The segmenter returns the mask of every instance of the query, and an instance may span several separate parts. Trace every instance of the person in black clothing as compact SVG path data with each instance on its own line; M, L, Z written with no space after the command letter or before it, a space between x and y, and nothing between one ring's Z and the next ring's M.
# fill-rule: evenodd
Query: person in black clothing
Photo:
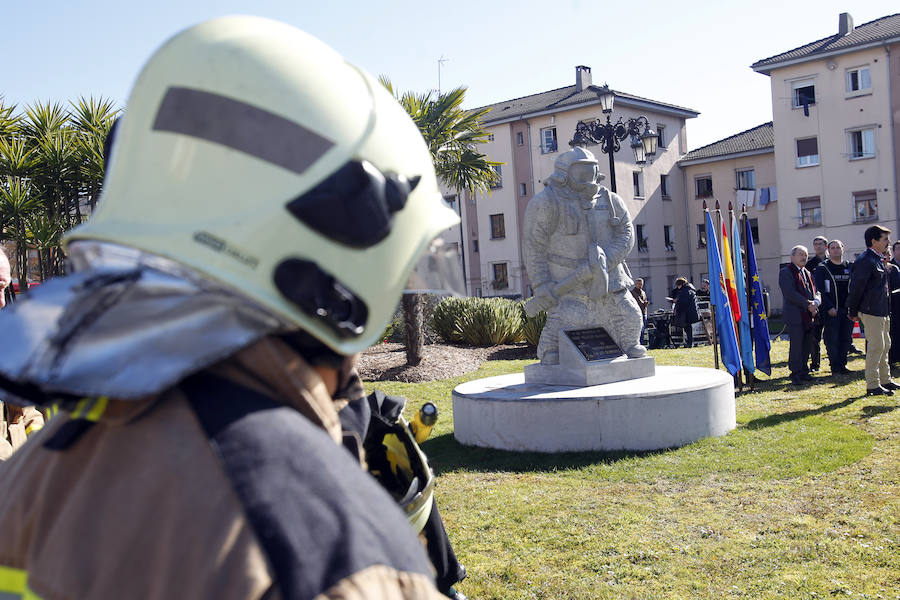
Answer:
M891 292L890 296L891 300L891 318L890 331L891 347L889 353L889 363L893 364L900 363L900 291L897 287L900 283L900 241L895 241L892 247L892 257L889 262L897 268L892 270Z
M867 395L893 395L893 391L900 388L891 378L888 356L891 345L889 334L890 311L889 288L889 274L885 262L884 254L890 244L890 230L878 225L873 225L866 230L864 234L867 250L856 259L852 269L847 304L849 317L854 318L858 315L865 328L867 344L865 372Z
M675 326L681 328L684 333L684 347L689 348L693 346L693 324L700 321L696 292L695 288L683 277L678 277L675 282L676 287L673 291L673 298L675 302L673 318Z
M824 319L825 315L821 310L814 319L812 332L813 338L810 359L810 372L816 372L820 369L821 355L821 342L823 338ZM814 255L807 261L806 268L810 274L814 274L819 265L828 261L828 240L822 235L814 237L813 246Z
M702 279L701 286L696 293L698 300L703 300L707 301L710 300L710 284L708 279Z
M844 246L840 240L832 240L828 245L829 259L818 266L813 274L816 289L820 292L822 301L820 308L824 323L823 335L832 374L850 373L846 366L848 351L851 343L853 323L848 317L846 304L850 277L850 262L843 260Z

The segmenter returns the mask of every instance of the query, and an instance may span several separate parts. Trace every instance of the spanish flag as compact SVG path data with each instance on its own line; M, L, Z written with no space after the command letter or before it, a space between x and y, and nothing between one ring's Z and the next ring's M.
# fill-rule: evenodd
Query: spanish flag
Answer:
M739 323L741 316L741 310L735 283L735 276L725 218L722 218L722 268L725 280L726 289L733 318L735 325Z

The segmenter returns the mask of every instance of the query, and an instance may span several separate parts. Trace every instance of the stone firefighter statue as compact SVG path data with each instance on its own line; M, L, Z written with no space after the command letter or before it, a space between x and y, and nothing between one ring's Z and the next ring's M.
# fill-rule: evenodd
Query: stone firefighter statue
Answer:
M576 147L556 158L554 174L547 179L545 188L529 202L525 214L523 250L526 268L533 283L534 297L526 303L526 311L531 317L542 310L548 311L548 319L539 341L537 352L542 364L559 364L559 330L603 327L628 358L641 358L648 353L640 343L642 316L640 308L628 290L634 284L624 260L634 245L635 234L630 215L621 197L598 184L603 177L593 154L582 147Z

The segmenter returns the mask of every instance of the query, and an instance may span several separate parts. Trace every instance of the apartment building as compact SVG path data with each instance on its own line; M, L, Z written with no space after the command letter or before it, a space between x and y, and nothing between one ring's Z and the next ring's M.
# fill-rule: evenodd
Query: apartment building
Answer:
M850 257L864 249L863 231L876 222L900 234L900 203L897 174L900 169L900 133L896 124L900 116L900 14L890 15L856 27L849 13L841 13L836 34L753 63L752 69L770 77L774 128L775 171L780 255L786 261L791 248L798 243L809 245L816 234L844 241Z
M543 188L543 183L552 173L555 160L568 149L578 123L603 117L599 97L599 87L593 84L590 66L576 66L574 85L492 104L483 122L490 136L478 150L502 164L497 168L501 180L490 193L467 195L459 200L458 207L462 218L461 237L468 294L476 296L531 296L532 290L522 257L521 239L525 209L529 200ZM685 229L683 205L685 192L678 161L687 149L685 122L699 114L694 110L616 91L613 119L645 116L658 134L659 144L655 159L642 167L636 164L629 140L625 140L614 156L617 190L628 206L637 229L637 243L627 262L634 277L643 277L654 307L663 307L672 279L690 268L689 237ZM587 146L599 159L601 172L609 171L608 156L601 153L598 146Z
M730 203L738 217L742 210L746 210L750 224L761 281L764 289L777 290L781 257L775 162L774 133L773 122L768 122L694 150L684 155L679 162L685 180L686 196L685 211L690 244L691 272L699 275L696 281L708 278L704 200L712 211L718 200L724 219ZM773 292L770 296L770 309L781 310L781 295Z

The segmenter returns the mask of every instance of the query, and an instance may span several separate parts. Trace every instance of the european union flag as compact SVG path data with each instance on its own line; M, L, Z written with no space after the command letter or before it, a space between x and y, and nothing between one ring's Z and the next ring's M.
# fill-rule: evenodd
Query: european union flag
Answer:
M718 250L718 242L709 211L706 210L707 252L710 284L710 303L715 309L715 320L722 361L729 373L736 375L742 368L739 348L732 315L725 286L725 282Z
M771 346L761 283L760 282L749 220L747 220L745 225L747 244L747 266L750 288L750 308L753 320L753 333L756 362L756 368L766 374L771 376L770 350Z

